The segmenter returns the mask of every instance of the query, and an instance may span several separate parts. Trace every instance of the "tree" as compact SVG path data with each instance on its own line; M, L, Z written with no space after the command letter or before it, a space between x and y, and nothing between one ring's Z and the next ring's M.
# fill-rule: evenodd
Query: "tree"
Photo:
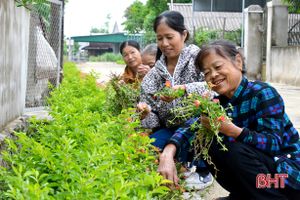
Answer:
M161 1L153 0L148 0L145 5L139 1L137 0L134 3L129 6L125 12L124 16L127 20L122 24L125 26L124 29L131 33L135 34L136 33L144 32L144 39L146 43L152 42L155 41L155 34L153 30L153 24L155 17L159 15L162 11L168 10L168 0L159 0Z
M294 13L300 13L300 1L298 0L281 0L288 5L289 11L289 12Z
M136 0L126 9L124 17L127 19L123 24L125 27L123 28L129 32L130 33L134 33L132 34L138 33L144 30L143 24L146 13L146 9L143 3L137 0Z
M162 0L158 2L155 0L148 0L146 4L146 13L147 13L144 19L143 28L144 26L145 33L144 37L145 43L151 43L156 41L156 37L153 28L153 24L156 17L157 16L161 13L166 10L168 10L168 4L167 6L168 1L166 0Z
M133 34L137 33L144 32L144 39L145 43L148 43L155 42L155 34L153 30L153 26L154 20L159 14L166 10L168 10L168 3L170 3L170 0L159 0L161 1L153 0L147 0L146 5L145 5L141 2L137 0L126 9L124 17L126 18L126 21L122 24L124 25L124 29ZM175 0L172 2L177 3L192 3L192 0Z
M92 27L90 30L90 34L95 33L101 33L101 30L95 27Z

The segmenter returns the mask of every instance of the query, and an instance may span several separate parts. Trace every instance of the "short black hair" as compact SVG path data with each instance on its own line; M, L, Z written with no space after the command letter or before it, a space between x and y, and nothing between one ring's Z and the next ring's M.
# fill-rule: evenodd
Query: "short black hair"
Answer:
M206 56L213 51L218 55L224 58L229 58L232 60L234 59L237 54L241 55L242 60L243 64L242 74L244 74L246 73L244 65L244 57L241 52L234 43L227 40L216 40L206 44L202 45L201 48L201 49L196 57L195 61L195 65L198 70L203 71L203 61Z
M123 42L122 42L120 46L120 47L119 51L120 49L120 54L122 54L123 50L126 46L131 46L135 48L139 51L140 51L140 46L138 42L134 40L128 40Z

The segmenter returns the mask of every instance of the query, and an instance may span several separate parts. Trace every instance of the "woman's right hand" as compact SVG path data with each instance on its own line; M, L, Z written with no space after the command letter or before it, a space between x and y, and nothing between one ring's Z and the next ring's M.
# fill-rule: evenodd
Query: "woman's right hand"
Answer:
M150 66L141 64L142 65L139 65L137 69L137 73L142 77L144 77L150 70L151 69Z
M141 113L140 117L141 119L145 119L150 112L151 112L151 108L147 103L143 102L139 102L137 105L137 112Z
M179 179L177 175L177 171L174 159L174 156L176 152L176 148L175 145L171 144L168 144L164 149L164 151L160 154L159 161L158 172L165 178L173 182L175 186L177 186L179 181Z

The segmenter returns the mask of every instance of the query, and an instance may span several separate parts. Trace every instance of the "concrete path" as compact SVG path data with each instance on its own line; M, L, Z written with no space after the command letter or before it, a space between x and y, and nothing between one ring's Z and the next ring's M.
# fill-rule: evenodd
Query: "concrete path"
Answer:
M282 84L274 83L269 83L278 90L279 93L282 97L285 103L286 111L294 125L300 133L300 87L291 86ZM97 82L102 83L108 80L110 72L117 73L122 73L125 67L124 65L120 65L113 63L93 63L90 62L78 64L79 69L84 73L89 73L92 69L96 72L101 74ZM215 181L209 188L202 191L195 193L189 198L186 195L186 199L197 200L201 199L206 200L212 200L218 197L228 196L226 195L230 194L224 189Z

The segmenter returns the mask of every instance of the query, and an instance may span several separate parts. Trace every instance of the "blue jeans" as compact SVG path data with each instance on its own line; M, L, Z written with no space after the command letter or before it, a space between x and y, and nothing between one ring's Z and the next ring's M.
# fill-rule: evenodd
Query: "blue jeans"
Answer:
M173 135L177 129L178 128L164 128L160 129L149 136L150 138L154 138L156 140L151 144L157 147L162 151L169 140ZM197 166L197 172L198 170L202 171L207 169L205 164L203 160L193 160L193 155L194 155L191 150L191 145L187 142L182 145L180 154L178 158L178 161L183 162L192 162L192 166L193 165Z
M163 151L164 148L169 140L173 135L177 129L178 128L163 128L161 129L160 129L149 136L150 138L154 138L156 140L151 144L157 147ZM188 142L187 144L183 144L182 148L181 146L181 151L179 156L178 159L181 162L186 162L190 161L188 159L190 151L190 145Z

